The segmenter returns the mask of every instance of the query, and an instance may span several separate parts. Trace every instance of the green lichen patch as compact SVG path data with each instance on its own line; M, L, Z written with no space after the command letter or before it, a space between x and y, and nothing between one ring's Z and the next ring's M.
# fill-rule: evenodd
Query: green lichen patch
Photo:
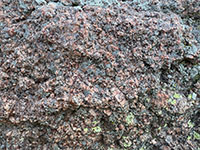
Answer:
M181 95L176 93L172 96L176 99L182 98L181 97Z
M130 114L126 117L126 121L128 125L133 124L134 119L134 115L132 113L128 113Z
M176 100L172 99L169 99L168 101L170 104L175 105L176 104Z
M93 127L92 130L96 133L98 133L102 131L101 127L99 126L95 126L97 127Z
M188 122L188 126L191 128L195 127L194 126L194 125L191 121L190 119Z
M138 150L145 150L147 148L144 147L142 147Z
M189 94L188 97L189 100L193 99L192 98L192 94Z
M149 104L150 100L148 97L146 100Z
M130 147L132 144L132 143L129 139L128 137L124 136L122 137L124 142L123 141L123 146L126 148Z
M191 100L193 99L194 101L197 97L197 94L196 93L192 93L188 95L188 99Z
M93 121L92 123L95 125L99 124L98 123L98 121Z
M88 128L84 128L84 132L87 133L88 132Z
M200 134L194 131L193 135L195 139L200 140Z
M193 137L189 136L188 135L187 140L191 140L191 138Z

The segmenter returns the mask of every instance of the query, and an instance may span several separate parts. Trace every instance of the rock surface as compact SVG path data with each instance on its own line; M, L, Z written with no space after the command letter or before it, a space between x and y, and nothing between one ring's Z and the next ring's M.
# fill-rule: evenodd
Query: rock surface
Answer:
M200 150L200 128L200 37L200 0L170 0L166 1L152 0L129 0L125 1L109 0L105 1L95 0L53 0L1 0L0 5L0 139L0 149L4 150L27 149L49 150L70 149L112 150L125 149L154 150L158 149L165 150L177 149L186 150Z

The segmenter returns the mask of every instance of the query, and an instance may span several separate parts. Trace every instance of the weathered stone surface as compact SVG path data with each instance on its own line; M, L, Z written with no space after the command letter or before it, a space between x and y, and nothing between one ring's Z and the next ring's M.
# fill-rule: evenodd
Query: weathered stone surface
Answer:
M122 149L198 149L200 134L199 123L200 67L200 43L199 39L200 27L199 13L200 9L198 0L178 0L160 1L156 0L124 1L110 0L106 1L62 0L58 1L42 0L29 1L21 0L8 1L1 0L0 5L0 50L0 149Z

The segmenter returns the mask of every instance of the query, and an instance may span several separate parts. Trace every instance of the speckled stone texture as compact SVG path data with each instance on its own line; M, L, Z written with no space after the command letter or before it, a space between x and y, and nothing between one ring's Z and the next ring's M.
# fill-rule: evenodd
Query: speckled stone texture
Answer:
M0 0L0 149L5 150L107 150L173 150L200 150L200 37L200 0L141 0L125 1L109 0L105 1L93 0L88 1L84 0Z

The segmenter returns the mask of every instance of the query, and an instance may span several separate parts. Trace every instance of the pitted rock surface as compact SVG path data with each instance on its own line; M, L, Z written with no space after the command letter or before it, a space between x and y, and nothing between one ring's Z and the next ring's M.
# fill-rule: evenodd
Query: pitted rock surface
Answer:
M199 149L200 132L199 125L200 65L200 45L199 40L200 26L199 13L200 3L196 0L170 0L166 2L156 0L126 1L109 0L105 1L65 1L61 0L55 1L42 0L28 1L23 0L7 1L3 0L0 4L1 9L0 14L0 73L0 149L95 149L131 149L161 149L165 150L172 149Z

